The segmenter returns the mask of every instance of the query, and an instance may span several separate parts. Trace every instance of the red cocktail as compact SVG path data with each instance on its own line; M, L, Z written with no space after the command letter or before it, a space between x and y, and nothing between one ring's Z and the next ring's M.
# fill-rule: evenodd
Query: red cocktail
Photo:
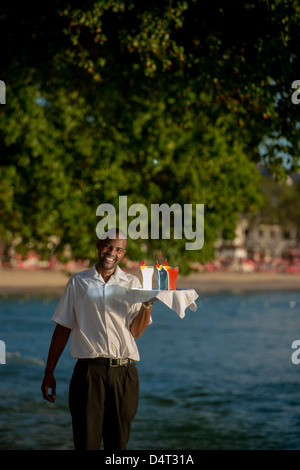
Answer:
M168 290L176 290L176 285L177 277L179 272L179 268L177 267L173 267L166 266L168 277Z

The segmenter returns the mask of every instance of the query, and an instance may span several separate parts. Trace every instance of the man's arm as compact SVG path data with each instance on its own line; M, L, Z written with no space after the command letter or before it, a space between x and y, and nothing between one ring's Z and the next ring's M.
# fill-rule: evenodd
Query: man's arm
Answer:
M153 302L157 300L159 300L155 298L151 299L147 302L143 302L139 312L133 320L130 327L131 334L132 334L134 338L139 338L143 333L146 329L149 323Z
M57 324L53 334L49 350L45 373L41 388L44 399L52 403L55 401L56 386L56 382L53 373L59 359L67 343L71 330L61 325ZM49 389L51 389L51 394L47 394Z

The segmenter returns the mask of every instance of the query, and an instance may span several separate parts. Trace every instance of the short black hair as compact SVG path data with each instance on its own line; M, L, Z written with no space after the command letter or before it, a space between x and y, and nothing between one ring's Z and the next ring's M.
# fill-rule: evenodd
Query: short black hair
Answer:
M125 239L126 241L126 246L127 244L127 238L125 234L121 229L117 228L111 228L113 229L109 229L102 234L100 238L100 240L111 239L117 239L115 238Z

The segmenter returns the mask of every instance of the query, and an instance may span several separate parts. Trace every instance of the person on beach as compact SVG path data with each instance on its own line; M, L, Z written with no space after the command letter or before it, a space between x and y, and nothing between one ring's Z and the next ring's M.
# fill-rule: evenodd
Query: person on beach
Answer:
M71 334L71 356L77 359L70 383L69 394L69 406L72 419L72 425L75 450L100 450L102 438L105 450L124 450L129 439L132 422L137 411L139 396L139 376L135 363L140 359L135 339L141 336L151 321L151 312L154 298L147 302L130 305L124 294L126 288L142 287L137 277L123 271L118 265L125 255L127 244L126 236L118 229L111 229L104 233L97 242L98 262L90 269L73 275L68 282L52 318L56 325L51 342L43 380L41 388L44 399L53 403L56 396L56 382L54 376L54 370Z

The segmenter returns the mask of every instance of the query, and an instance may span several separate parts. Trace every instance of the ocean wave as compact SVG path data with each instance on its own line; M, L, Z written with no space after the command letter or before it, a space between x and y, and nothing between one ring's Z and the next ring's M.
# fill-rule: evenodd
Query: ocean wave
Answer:
M6 354L6 362L15 362L22 363L33 364L41 366L45 366L45 361L39 358L31 357L23 357L19 351L11 352L7 351Z

